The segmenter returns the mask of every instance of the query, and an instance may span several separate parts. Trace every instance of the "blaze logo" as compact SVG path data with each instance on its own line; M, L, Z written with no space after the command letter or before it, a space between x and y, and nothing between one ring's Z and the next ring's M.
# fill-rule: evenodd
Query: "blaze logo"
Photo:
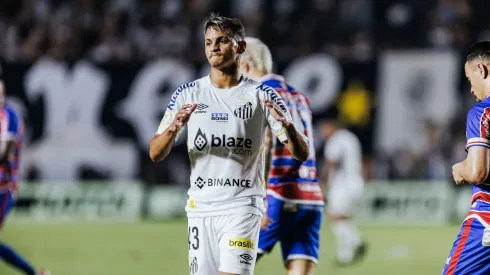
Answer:
M200 151L202 151L205 147L207 144L207 140L206 135L202 132L200 128L199 128L196 136L194 142L195 147Z
M229 241L229 247L231 248L235 248L248 250L253 251L255 246L255 244L252 240L244 238L230 238Z

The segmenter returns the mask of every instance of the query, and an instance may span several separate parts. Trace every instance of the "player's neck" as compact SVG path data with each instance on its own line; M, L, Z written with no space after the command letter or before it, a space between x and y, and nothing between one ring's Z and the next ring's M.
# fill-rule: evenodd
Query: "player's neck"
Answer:
M241 74L236 66L232 66L234 67L219 70L215 68L211 68L210 77L211 82L214 87L222 89L228 89L237 86L240 82L241 78Z

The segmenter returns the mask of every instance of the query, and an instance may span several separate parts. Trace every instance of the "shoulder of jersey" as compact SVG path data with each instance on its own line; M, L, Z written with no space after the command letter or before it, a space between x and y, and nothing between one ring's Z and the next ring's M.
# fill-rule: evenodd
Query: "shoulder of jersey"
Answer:
M480 117L484 114L490 115L490 102L488 102L484 101L486 102L481 102L473 106L468 113L468 118L476 118L480 119Z

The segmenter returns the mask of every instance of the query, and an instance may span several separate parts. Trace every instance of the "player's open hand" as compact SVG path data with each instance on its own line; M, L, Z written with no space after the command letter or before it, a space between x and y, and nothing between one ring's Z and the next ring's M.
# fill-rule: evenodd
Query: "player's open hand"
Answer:
M453 179L456 184L459 185L464 183L464 179L461 172L464 167L464 166L463 162L460 162L453 165L452 170Z
M270 100L265 100L264 102L266 107L268 108L275 120L281 123L284 127L288 126L291 122L288 121L285 117L281 109L280 108L274 101Z
M188 122L192 113L193 113L197 106L197 104L184 104L175 116L173 123L175 125L176 129L180 131Z

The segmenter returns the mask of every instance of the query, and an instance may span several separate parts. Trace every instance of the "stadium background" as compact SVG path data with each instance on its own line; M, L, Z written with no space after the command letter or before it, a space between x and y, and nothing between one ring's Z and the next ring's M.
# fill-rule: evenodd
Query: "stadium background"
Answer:
M490 38L490 23L486 11L490 10L490 2L459 0L183 0L5 0L0 2L0 63L9 101L26 119L27 138L22 157L22 183L17 207L1 236L39 264L50 268L54 274L187 274L186 225L183 211L189 171L185 145L182 138L166 162L154 165L147 155L148 147L172 92L180 85L208 73L203 47L202 22L210 11L243 19L248 35L259 37L270 46L275 62L275 71L285 75L289 82L307 94L312 102L315 125L337 109L343 122L360 137L363 145L365 175L369 182L358 220L372 248L363 264L347 269L336 269L333 265L333 240L326 221L323 230L321 262L317 274L436 274L441 271L461 220L469 206L469 186L455 188L450 178L452 164L464 158L466 112L474 102L463 74L464 53L472 43ZM284 274L277 250L258 264L256 274ZM315 139L321 169L322 139ZM1 265L0 274L17 274Z

